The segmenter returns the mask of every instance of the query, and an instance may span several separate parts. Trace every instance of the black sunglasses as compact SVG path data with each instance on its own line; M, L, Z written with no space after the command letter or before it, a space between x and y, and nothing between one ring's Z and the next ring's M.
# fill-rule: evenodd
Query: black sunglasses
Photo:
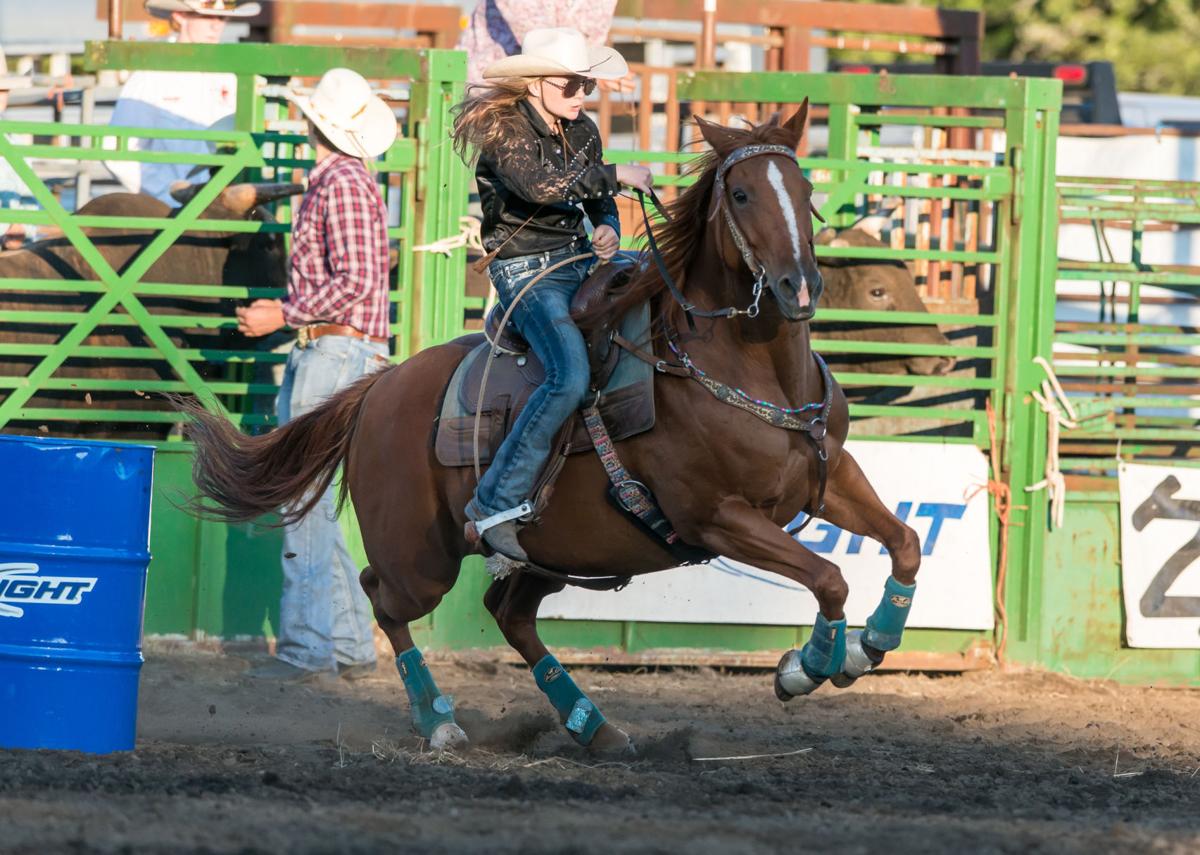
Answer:
M579 76L571 77L565 84L559 84L554 82L547 78L543 78L543 80L561 91L564 98L572 98L577 94L581 87L585 96L590 96L595 90L597 83L596 79Z

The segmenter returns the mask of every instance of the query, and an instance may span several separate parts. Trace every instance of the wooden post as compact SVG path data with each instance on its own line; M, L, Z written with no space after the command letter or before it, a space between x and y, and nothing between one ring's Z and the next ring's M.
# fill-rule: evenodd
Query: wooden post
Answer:
M717 11L717 0L704 0L703 9L701 50L697 65L703 69L710 69L715 67L715 50Z
M108 9L108 38L114 40L119 40L123 38L123 31L122 0L109 0Z

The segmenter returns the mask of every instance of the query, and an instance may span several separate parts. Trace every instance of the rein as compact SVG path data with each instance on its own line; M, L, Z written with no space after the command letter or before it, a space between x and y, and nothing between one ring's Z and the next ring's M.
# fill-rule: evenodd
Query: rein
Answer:
M720 401L743 410L777 428L804 433L813 444L818 464L818 484L815 504L810 506L805 523L788 533L795 535L824 510L828 457L825 441L833 396L832 376L823 358L813 350L813 356L820 370L824 389L823 399L797 408L783 407L768 401L753 398L740 389L716 380L693 363L690 357L678 344L675 331L668 330L668 345L680 362L672 364L647 353L618 335L614 337L614 342L635 357L654 366L657 372L694 379ZM669 271L656 241L646 208L644 192L637 190L651 257L671 296L683 310L690 329L695 330L694 316L710 318L757 317L766 274L764 266L756 259L725 198L725 175L735 165L751 157L777 155L795 159L795 150L783 145L752 144L737 148L727 156L717 169L708 219L713 219L721 211L732 238L748 268L755 277L751 303L745 310L730 306L715 310L699 309L685 297ZM652 189L650 199L658 213L666 220L672 219ZM814 411L818 413L809 419L800 418L800 414ZM813 208L812 213L823 223L825 219Z
M639 189L637 193L642 213L651 256L661 277L668 288L673 298L683 310L690 329L695 330L694 316L709 318L730 318L742 315L752 318L757 317L759 310L758 306L765 279L765 273L760 266L756 278L751 305L745 309L740 309L730 306L715 310L707 310L698 308L684 296L665 265L650 223L645 204L645 194ZM657 196L651 190L651 199L657 211L666 219L670 220Z
M717 170L712 195L710 220L721 211L732 238L748 268L755 277L751 304L744 309L731 306L713 310L700 309L685 297L666 267L653 232L645 206L645 194L640 189L636 191L641 209L651 256L662 278L673 298L684 310L689 329L695 330L694 316L709 318L730 318L743 315L752 319L758 316L760 302L766 278L765 268L759 263L729 208L725 195L725 176L732 167L745 160L760 156L783 156L794 162L796 155L793 149L785 145L752 144L738 147L724 159ZM671 219L652 188L650 198L657 212L667 220ZM824 220L814 207L813 211L819 220Z

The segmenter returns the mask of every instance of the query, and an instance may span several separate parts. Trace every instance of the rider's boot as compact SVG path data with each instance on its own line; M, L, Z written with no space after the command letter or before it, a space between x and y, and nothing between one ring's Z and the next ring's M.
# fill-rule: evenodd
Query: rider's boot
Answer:
M493 551L517 562L528 562L528 555L518 542L517 532L519 527L514 519L491 527L482 533L482 538Z
M485 517L473 498L466 508L466 515L472 522L475 532L491 550L519 563L528 563L529 557L518 541L518 525L520 518L529 514L532 509L527 501L514 509Z

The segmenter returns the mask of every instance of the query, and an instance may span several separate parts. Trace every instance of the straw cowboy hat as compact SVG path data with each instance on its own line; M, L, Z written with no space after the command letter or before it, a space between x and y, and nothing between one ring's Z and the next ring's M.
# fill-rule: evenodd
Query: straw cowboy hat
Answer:
M146 0L145 7L150 14L160 18L169 19L172 13L176 12L216 17L237 18L253 17L259 14L261 10L260 4L256 2L239 3L238 0Z
M550 76L580 76L605 80L620 79L628 73L628 67L623 57L612 48L595 46L588 43L580 32L571 28L544 28L530 30L523 41L521 53L506 57L488 66L483 73L485 79Z
M5 54L2 48L0 48L0 91L6 91L14 89L26 88L30 87L32 82L29 77L20 75L9 75L7 72L7 63Z
M306 116L339 151L357 158L374 158L388 150L396 138L399 129L394 112L382 99L372 93L368 82L358 73L346 68L334 68L325 73L310 96L295 94L292 99Z

